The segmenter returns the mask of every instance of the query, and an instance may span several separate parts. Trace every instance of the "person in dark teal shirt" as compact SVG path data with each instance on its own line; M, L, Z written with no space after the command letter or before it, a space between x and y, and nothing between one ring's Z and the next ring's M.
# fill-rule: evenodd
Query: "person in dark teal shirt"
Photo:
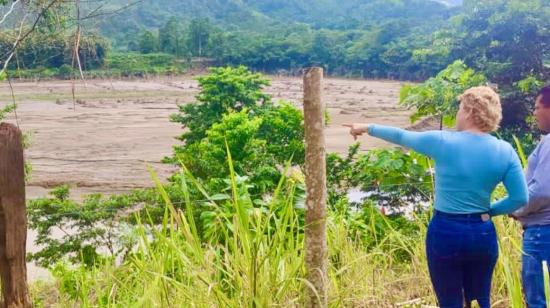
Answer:
M489 87L476 87L468 90L460 97L460 106L457 116L457 131L439 131L413 132L394 127L372 124L348 124L351 134L356 138L364 133L409 148L433 158L435 162L435 193L434 216L428 228L426 243L426 249L430 276L441 308L462 308L465 297L467 306L475 299L482 308L490 308L490 290L493 270L498 256L498 249L495 229L490 217L514 212L528 202L528 191L521 164L517 154L509 143L498 139L489 134L498 128L502 115L499 96ZM499 183L503 183L509 196L491 204L491 194Z

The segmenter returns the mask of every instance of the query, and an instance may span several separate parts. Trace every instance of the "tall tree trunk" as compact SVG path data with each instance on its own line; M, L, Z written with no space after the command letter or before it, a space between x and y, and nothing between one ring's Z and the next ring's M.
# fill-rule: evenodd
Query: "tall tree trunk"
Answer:
M198 50L199 57L202 57L202 39L199 35L199 42L198 46L199 48L199 52Z
M324 107L321 93L322 89L323 69L316 67L306 70L304 77L304 110L306 150L305 170L306 180L305 249L305 261L307 273L307 280L309 284L305 286L306 292L306 307L327 307L327 289L328 279L327 272L328 254L326 234L326 153L324 131Z

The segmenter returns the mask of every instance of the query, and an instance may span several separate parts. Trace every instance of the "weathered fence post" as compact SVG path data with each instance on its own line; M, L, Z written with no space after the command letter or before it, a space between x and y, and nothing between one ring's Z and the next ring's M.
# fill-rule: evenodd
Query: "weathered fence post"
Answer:
M327 286L328 282L327 271L328 258L326 232L326 155L324 129L324 107L321 94L322 88L323 68L314 67L306 70L304 77L304 99L305 143L306 156L305 163L306 187L305 240L305 261L307 273L307 280L309 284L305 286L306 292L306 307L327 307Z
M27 286L26 271L26 247L27 225L25 198L25 183L23 149L21 132L16 126L1 122L0 127L0 272L3 300L1 306L10 308L31 307Z

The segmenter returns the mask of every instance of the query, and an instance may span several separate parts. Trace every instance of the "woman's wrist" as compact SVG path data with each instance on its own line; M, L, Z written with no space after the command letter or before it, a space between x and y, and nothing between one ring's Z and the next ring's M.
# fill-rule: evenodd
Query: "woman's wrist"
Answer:
M370 131L368 130L370 129L372 125L370 124L365 124L362 128L363 132L369 134Z

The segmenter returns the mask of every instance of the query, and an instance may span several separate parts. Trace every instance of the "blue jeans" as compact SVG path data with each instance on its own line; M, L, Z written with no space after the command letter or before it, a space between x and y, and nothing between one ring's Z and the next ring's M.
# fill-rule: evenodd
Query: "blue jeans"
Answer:
M463 308L466 299L466 307L470 307L472 301L476 299L481 308L490 308L490 294L493 271L498 257L498 246L495 228L491 220L482 221L480 215L469 217L449 217L437 210L429 225L427 233L426 248L430 276L439 304L441 308Z
M542 262L545 261L550 264L550 224L543 226L535 226L526 228L523 235L522 277L522 281L527 307L532 308L546 308L546 301L544 287L544 280Z

